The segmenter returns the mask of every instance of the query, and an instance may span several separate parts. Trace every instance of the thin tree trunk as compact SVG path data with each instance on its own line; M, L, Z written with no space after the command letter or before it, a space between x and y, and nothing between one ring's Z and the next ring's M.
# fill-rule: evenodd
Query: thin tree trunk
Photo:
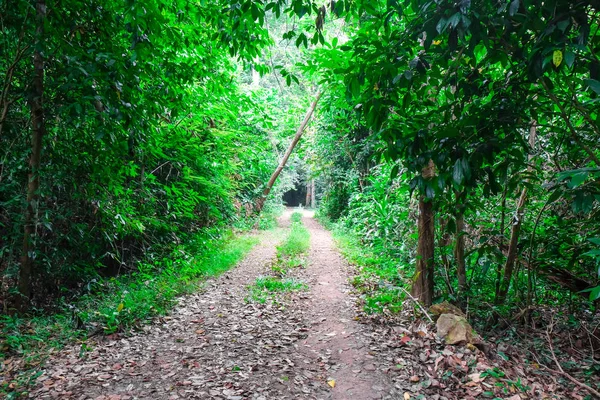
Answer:
M36 37L37 45L33 57L34 73L32 85L32 94L30 102L32 129L32 149L29 162L29 168L27 192L27 206L25 212L23 247L18 285L20 295L17 299L17 309L22 310L27 308L32 292L31 278L33 267L33 259L31 254L34 249L32 243L35 235L39 196L38 192L40 184L39 171L41 161L42 139L45 133L45 126L43 102L44 82L44 61L40 49L42 42L44 20L46 13L46 7L45 0L38 0L36 5L37 21Z
M441 250L441 257L444 273L445 274L444 278L448 292L452 296L454 293L449 276L450 262L447 255L446 251L450 244L450 236L446 230L447 228L447 218L440 218L440 229L441 235L438 246Z
M316 208L316 204L315 187L315 181L316 180L312 179L311 184L311 208L314 209Z
M322 94L321 92L318 92L314 100L308 110L301 125L299 126L293 139L278 166L270 178L262 195L258 200L256 206L257 212L261 212L267 197L269 194L275 182L285 166L292 152L299 141L311 117Z
M467 284L465 262L465 255L464 257L465 250L464 227L465 227L464 218L464 214L461 209L456 216L456 240L454 252L457 268L457 274L459 290L459 295L461 298L465 295L467 288Z
M524 215L525 206L527 197L527 187L523 187L517 206L516 216L511 228L511 234L506 262L504 266L504 274L496 300L496 304L500 304L504 302L508 293L513 274L515 263L517 256L517 250L519 237ZM536 124L534 120L530 129L529 143L532 149L535 145L536 135ZM531 161L532 156L528 157ZM528 168L530 171L531 167Z
M311 185L309 181L306 185L306 192L305 207L308 207L310 203L311 197Z
M505 181L505 189L503 193L502 201L501 206L502 211L501 216L499 244L500 250L503 254L504 242L505 218L506 210L506 200L508 185ZM499 297L502 279L502 266L499 262L496 269L495 290L495 296L496 300Z
M433 300L434 282L434 266L433 262L434 254L434 223L433 206L432 201L426 201L422 195L419 200L418 235L417 261L416 276L412 288L412 295L419 300L426 306L430 306Z

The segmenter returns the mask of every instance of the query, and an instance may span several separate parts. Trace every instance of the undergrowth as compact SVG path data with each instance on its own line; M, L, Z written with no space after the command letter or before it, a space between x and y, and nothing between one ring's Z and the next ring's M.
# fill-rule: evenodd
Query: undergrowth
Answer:
M338 248L346 260L357 267L357 274L352 277L351 284L361 293L364 304L364 312L369 313L396 313L402 310L405 297L406 284L402 278L402 267L398 265L398 260L385 252L364 245L357 236L342 224L332 222L321 215L316 215L320 222L332 232Z
M196 235L187 244L177 246L169 257L149 263L139 263L137 272L88 284L85 293L75 301L68 303L64 300L57 306L59 311L51 315L44 315L42 310L35 311L27 316L0 316L0 362L11 356L21 358L20 373L11 380L4 379L0 392L10 398L16 398L39 373L38 369L50 353L70 342L81 340L83 355L88 347L85 339L98 334L110 334L138 328L156 316L165 314L174 306L177 297L195 291L206 278L218 275L236 265L258 241L256 237L248 235L237 236L229 232L218 238L212 238L205 235Z

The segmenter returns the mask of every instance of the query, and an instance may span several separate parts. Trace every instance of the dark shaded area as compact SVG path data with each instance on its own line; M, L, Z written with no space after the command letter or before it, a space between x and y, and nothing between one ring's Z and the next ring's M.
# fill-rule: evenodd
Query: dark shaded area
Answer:
M283 197L283 201L285 205L292 207L296 207L301 205L305 205L306 197L306 185L300 183L300 187L295 187L295 188L284 193Z

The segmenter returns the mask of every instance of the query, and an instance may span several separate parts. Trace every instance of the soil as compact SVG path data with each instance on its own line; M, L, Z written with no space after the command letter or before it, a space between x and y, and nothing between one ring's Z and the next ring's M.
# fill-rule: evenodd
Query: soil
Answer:
M497 338L485 354L472 346L452 346L436 335L434 323L414 317L422 312L408 299L401 313L364 314L362 300L347 282L355 273L339 254L329 233L316 222L310 212L304 211L303 222L310 232L310 246L305 267L292 268L289 275L308 284L308 290L279 295L263 304L251 300L248 288L260 276L273 274L271 267L276 258L276 246L288 233L292 209L280 218L278 229L260 233L260 242L238 266L217 278L207 281L197 293L181 298L178 305L168 317L160 318L133 335L112 335L85 345L92 350L73 345L53 355L29 394L30 398L75 400L194 399L260 400L277 399L385 399L470 400L489 398L513 400L536 399L567 399L586 400L594 397L600 385L594 372L595 364L589 364L583 350L576 350L578 341L549 329L532 338L538 344L551 339L555 344L544 352L526 345L525 339L515 344L507 337ZM570 370L563 372L553 370L552 363L558 363L556 354Z
M362 399L399 398L388 375L380 369L385 365L372 350L377 337L372 327L358 322L357 298L352 294L348 285L349 268L336 249L331 235L314 220L309 212L305 212L304 222L312 237L306 268L295 268L292 275L308 284L309 291L293 293L280 300L259 304L248 300L248 288L258 276L269 274L278 242L284 238L291 211L287 211L280 220L280 228L261 233L260 242L236 268L208 282L195 294L183 298L168 317L161 318L132 336L106 338L94 344L92 350L81 356L81 346L72 346L60 352L46 367L29 397L39 399L85 399L108 400L157 399Z

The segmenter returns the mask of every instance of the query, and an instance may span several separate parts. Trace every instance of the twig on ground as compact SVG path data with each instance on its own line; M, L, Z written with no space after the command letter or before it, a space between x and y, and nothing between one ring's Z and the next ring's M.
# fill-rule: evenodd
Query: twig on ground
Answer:
M599 399L600 399L600 392L594 389L588 385L581 382L576 379L571 375L563 371L555 370L541 364L539 364L542 368L552 373L555 373L563 376L568 379L573 383L582 388L586 390L594 396Z
M409 292L404 289L405 288L400 287L401 290L416 304L429 320L432 324L434 323L433 319L431 317L418 300L413 297Z
M552 318L548 327L546 331L546 336L549 346L550 351L554 361L558 368L559 368L560 372L564 373L564 371L562 367L558 361L555 353L553 347L551 335L552 334L555 323L554 318Z
M546 335L550 351L553 359L559 370L554 370L544 365L538 363L541 367L551 372L561 375L569 380L573 383L582 388L586 390L600 400L600 392L596 390L588 385L581 382L576 379L571 375L564 371L557 358L553 348L552 340L551 336L555 323L554 319L553 317L546 331Z

